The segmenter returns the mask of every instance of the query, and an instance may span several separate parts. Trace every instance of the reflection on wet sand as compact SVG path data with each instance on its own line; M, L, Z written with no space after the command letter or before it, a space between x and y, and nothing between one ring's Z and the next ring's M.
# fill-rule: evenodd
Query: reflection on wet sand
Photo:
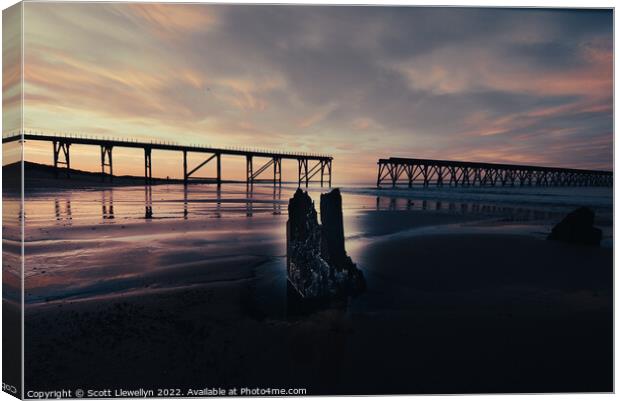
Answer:
M64 208L61 208L61 200L57 198L54 198L54 202L55 214L56 221L64 221L69 222L72 220L71 203L71 199L69 198L65 199L63 203L64 203Z
M565 211L556 211L544 210L541 208L532 208L517 206L492 204L481 202L447 202L440 200L429 200L425 199L419 200L406 199L394 197L381 196L377 196L375 204L377 211L387 210L392 211L405 210L446 211L463 214L470 214L494 216L526 221L535 220L549 220L561 218L565 213Z
M113 190L103 190L102 193L102 216L104 220L109 219L114 219L114 209L113 194Z
M217 218L242 214L246 217L267 213L278 216L282 214L282 187L249 185L223 188L221 186L177 185L156 187L145 185L144 187L122 188L108 188L97 191L74 193L61 192L30 199L27 203L27 211L32 217L30 221L43 221L49 216L54 218L60 224L82 224L94 213L93 206L99 208L97 216L108 223L118 219L138 217L142 219L165 218L181 218L186 220L193 216L208 216ZM556 220L565 214L566 210L533 205L529 206L502 204L480 201L454 201L423 199L409 199L393 196L378 196L348 195L351 202L345 207L352 209L374 209L378 211L424 211L457 214L481 215L517 221ZM51 200L52 212L46 212L45 199ZM140 200L139 191L143 192L143 201Z
M276 215L280 215L281 213L281 194L282 188L279 186L274 186L273 189L273 214Z
M183 187L183 194L184 198L183 203L183 217L186 221L189 213L188 210L188 187L189 186L185 185Z
M153 217L152 198L152 188L149 184L144 187L145 189L145 219L150 219Z
M246 186L246 217L252 217L254 213L254 204L256 200L254 190L254 185L250 184ZM279 186L273 186L272 199L273 210L272 215L281 215L281 200L282 188ZM221 202L221 198L218 202L218 206Z
M222 203L222 192L221 187L219 184L216 188L215 192L216 204L215 215L216 219L221 217Z
M214 208L209 208L209 215L217 218L222 217L223 212L236 214L238 210L234 205L238 201L224 195L221 186L214 186L212 190L206 192L203 190L193 191L193 187L185 184L182 188L182 216L184 220L188 219L192 212L196 215L204 215L205 211L202 205L214 205ZM267 193L263 188L257 193L253 185L248 185L245 189L242 200L244 205L244 215L251 218L257 211L263 213L268 211L274 215L282 215L282 188L276 186ZM154 200L153 193L153 187L146 185L144 189L144 219L151 219L157 217L171 217L171 211L167 206L176 203L171 199L162 198ZM101 191L101 201L102 219L107 220L115 218L114 207L115 203L113 194L120 189L107 189ZM60 222L66 214L71 220L70 199L66 200L65 212L61 207L62 199L55 197L55 215ZM160 205L162 211L159 215L155 207ZM264 208L265 204L271 204L271 209ZM126 203L126 200L120 200L119 203ZM228 205L223 207L224 202ZM206 193L209 197L205 198Z
M252 183L250 183L246 185L246 217L252 217L253 215L253 201L252 203L253 191L254 187Z

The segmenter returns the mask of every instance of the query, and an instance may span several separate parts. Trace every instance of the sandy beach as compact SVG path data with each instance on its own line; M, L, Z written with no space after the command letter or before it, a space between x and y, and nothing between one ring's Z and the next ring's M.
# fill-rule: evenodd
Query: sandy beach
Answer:
M348 302L301 314L287 293L284 236L286 213L274 214L270 203L256 202L257 209L248 217L236 194L226 189L218 218L210 213L218 202L191 201L188 219L177 217L146 219L118 213L112 222L77 212L89 209L90 201L73 196L73 218L69 222L64 214L51 226L34 217L26 242L27 273L26 341L27 387L37 391L68 387L95 389L125 387L197 389L211 386L227 388L240 387L306 388L309 394L450 393L612 391L612 249L565 245L543 239L553 222L543 220L516 222L482 212L464 213L453 210L409 210L373 209L373 199L345 194L345 225L348 251L365 275L369 290ZM159 191L154 197L154 210L168 216L170 203ZM115 194L115 210L126 208L122 194ZM259 191L256 200L271 196L269 190ZM49 203L48 199L36 198L32 202Z

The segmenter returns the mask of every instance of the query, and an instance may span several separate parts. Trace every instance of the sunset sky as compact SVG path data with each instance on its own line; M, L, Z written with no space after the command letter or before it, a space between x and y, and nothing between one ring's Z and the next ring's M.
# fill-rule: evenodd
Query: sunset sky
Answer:
M373 182L377 158L393 156L522 163L585 168L612 169L613 113L612 107L613 19L611 10L583 11L558 10L227 5L26 3L24 7L25 59L25 129L80 133L101 136L172 140L184 145L194 143L324 152L333 154L335 182ZM142 174L142 152L117 149L114 162L116 174ZM182 170L180 154L154 153L154 175L180 176ZM99 148L74 146L73 168L98 170ZM25 159L51 163L51 144L27 143ZM242 161L224 160L224 179L243 177ZM285 179L294 178L294 163L285 164Z

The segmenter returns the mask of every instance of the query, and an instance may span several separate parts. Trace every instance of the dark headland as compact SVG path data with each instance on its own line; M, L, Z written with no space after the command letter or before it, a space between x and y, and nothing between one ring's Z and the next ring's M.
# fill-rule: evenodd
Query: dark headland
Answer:
M38 163L28 162L23 163L24 169L25 185L27 189L49 189L53 190L64 189L97 188L101 188L119 186L126 186L145 185L145 178L141 176L123 175L115 175L111 178L107 173L104 177L101 173L87 171L76 169L56 169L52 166ZM2 167L3 177L3 181L6 188L19 188L19 184L21 179L21 163L14 163ZM169 184L182 184L185 182L181 179L169 178L157 178L153 177L150 184L154 185ZM189 184L214 183L214 180L206 179L195 179L188 181ZM222 183L239 183L242 181L228 180L223 180Z

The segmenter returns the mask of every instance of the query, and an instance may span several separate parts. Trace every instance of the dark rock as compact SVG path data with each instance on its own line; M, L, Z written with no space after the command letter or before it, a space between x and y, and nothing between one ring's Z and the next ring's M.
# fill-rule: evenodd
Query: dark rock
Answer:
M579 244L599 246L602 236L602 231L594 226L595 213L590 209L586 207L581 207L569 213L560 223L553 228L547 239Z
M344 234L342 212L342 201L340 193L337 189L321 196L321 213L322 227L318 222L317 214L313 202L307 193L299 188L289 202L288 210L289 216L287 223L287 272L289 282L304 299L332 298L339 298L357 294L365 289L365 281L362 273L347 255L344 246Z

